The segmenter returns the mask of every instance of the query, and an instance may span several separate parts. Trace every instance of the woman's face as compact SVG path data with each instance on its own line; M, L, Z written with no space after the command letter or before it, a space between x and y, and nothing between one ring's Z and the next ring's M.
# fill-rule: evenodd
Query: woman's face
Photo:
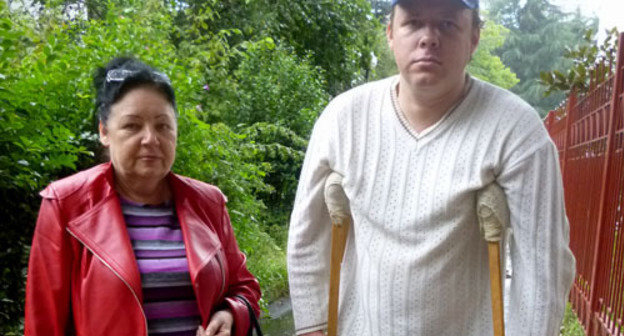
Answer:
M177 135L177 124L173 107L163 94L153 87L147 86L140 86L126 93L119 101L112 105L108 120L105 125L99 124L100 142L109 149L109 154L117 176L126 179L133 179L154 182L164 179L174 163Z

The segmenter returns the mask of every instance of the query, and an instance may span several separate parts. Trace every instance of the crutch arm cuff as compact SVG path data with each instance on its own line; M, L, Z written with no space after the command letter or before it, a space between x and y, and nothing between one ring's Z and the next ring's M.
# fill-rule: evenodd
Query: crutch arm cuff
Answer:
M504 228L509 225L510 215L506 197L501 187L495 183L491 183L477 193L477 214L482 235L487 242L498 242L502 240Z
M335 225L341 226L351 215L349 205L349 201L343 189L342 182L343 177L339 173L333 172L326 179L324 192L325 200L332 222Z

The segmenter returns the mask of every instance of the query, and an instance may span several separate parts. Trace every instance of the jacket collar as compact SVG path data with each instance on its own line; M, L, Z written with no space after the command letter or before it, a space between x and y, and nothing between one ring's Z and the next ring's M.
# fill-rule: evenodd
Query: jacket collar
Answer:
M89 187L98 187L104 190L93 191L88 188L86 192L102 195L102 199L81 215L68 223L67 230L130 287L142 303L142 290L140 274L127 230L119 199L114 187L113 165L109 162L101 175L93 180L103 179L104 183L92 183ZM192 282L195 283L199 271L206 261L215 255L221 245L217 235L208 225L214 226L219 223L206 223L208 216L202 216L202 212L214 210L221 211L221 209L205 209L198 205L195 199L203 197L191 185L177 175L170 172L167 178L172 188L177 216L182 229Z

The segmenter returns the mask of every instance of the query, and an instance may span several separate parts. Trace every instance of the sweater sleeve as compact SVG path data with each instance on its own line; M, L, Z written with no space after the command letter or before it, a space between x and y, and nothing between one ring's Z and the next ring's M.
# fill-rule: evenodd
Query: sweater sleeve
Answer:
M294 207L291 216L289 233L287 258L290 290L296 331L297 335L327 328L327 315L331 227L331 222L324 200L324 183L327 176L334 167L334 152L336 125L335 115L331 103L315 124L307 150L299 181Z
M507 330L521 332L521 334L509 334L509 336L558 336L567 298L575 273L575 261L569 246L569 226L566 218L562 182L557 152L539 121L529 136L522 140L509 157L508 164L498 177L498 181L505 191L509 204L513 234L510 243L510 253L513 272L510 291L509 308L506 314Z

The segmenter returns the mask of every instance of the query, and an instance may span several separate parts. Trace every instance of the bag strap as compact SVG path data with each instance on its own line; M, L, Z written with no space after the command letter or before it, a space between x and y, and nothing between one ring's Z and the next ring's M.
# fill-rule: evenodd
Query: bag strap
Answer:
M263 336L263 334L261 330L260 325L257 319L254 311L247 299L241 295L235 295L235 297L241 300L247 307L249 312L250 322L250 327L248 332L248 336L253 336L253 331L255 328L256 334L258 336Z

